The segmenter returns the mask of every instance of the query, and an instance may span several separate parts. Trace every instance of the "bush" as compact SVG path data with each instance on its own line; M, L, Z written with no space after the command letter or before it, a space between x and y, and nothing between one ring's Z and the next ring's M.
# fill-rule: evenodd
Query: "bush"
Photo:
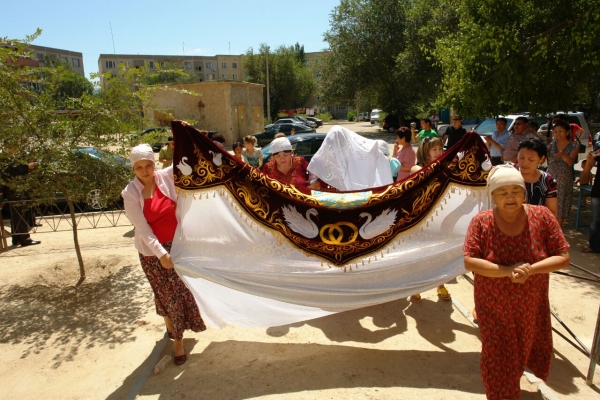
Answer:
M347 113L347 120L350 121L354 121L356 118L356 111L352 110Z
M381 111L379 115L379 118L378 123L379 127L383 127L383 122L388 113Z
M326 113L321 113L315 116L316 118L320 119L324 122L330 122L332 119L332 115L328 112L324 112Z

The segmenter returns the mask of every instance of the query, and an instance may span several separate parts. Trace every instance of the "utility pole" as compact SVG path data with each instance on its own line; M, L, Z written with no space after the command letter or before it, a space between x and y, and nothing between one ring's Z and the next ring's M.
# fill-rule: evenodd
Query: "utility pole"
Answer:
M267 106L267 119L268 123L271 123L270 106L270 99L269 80L269 65L268 61L269 57L269 49L267 45L266 47L266 76Z

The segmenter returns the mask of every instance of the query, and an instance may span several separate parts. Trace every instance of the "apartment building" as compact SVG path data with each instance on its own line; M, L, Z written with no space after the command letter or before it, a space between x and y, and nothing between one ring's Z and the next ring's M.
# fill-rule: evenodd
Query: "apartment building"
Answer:
M305 53L305 59L307 64L314 70L317 86L315 93L311 94L304 107L309 108L313 108L322 111L327 111L332 115L334 119L346 119L349 109L348 105L324 105L322 99L322 89L321 79L323 72L321 67L327 54L326 52L312 52L308 53Z
M70 65L73 71L85 77L83 58L82 53L68 50L54 48L43 46L39 46L30 44L28 47L32 52L32 58L38 61L42 67L48 62L56 63L58 62Z
M138 68L146 64L151 72L155 71L161 66L168 64L180 66L188 71L196 74L202 82L213 81L244 81L243 59L243 55L190 56L180 55L142 55L112 54L100 54L98 61L98 71L102 74L110 71L114 76L120 65L123 65L129 68Z

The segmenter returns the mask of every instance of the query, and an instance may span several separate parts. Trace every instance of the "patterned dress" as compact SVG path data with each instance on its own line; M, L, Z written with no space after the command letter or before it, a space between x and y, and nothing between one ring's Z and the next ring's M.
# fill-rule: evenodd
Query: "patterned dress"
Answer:
M262 158L262 154L259 150L255 149L253 153L254 154L250 154L245 148L242 153L245 162L252 166L256 168L258 168L261 160Z
M559 152L556 141L553 141L550 146L547 161L548 159L548 172L556 179L558 186L558 211L557 218L567 219L571 205L573 189L573 177L572 166L568 165L561 157L555 157ZM563 149L564 153L569 154L575 149L578 149L578 142L571 142Z
M526 190L526 203L533 205L544 205L547 198L557 198L557 183L555 178L551 175L544 171L540 171L541 175L538 181L533 183L525 182Z
M308 182L307 180L308 176L307 168L309 163L301 156L292 156L292 166L290 170L287 174L284 174L278 170L275 161L271 160L263 166L263 173L272 178L276 179L280 182L297 186L307 186Z
M139 256L142 268L153 290L156 310L158 315L168 317L172 325L172 337L177 340L182 340L184 330L188 329L198 332L204 331L206 327L194 298L177 273L174 268L170 269L163 268L157 256L144 256L140 252ZM174 231L177 224L175 213L175 202L163 195L158 187L152 198L144 200L144 215L148 223L166 251L170 253Z
M552 353L552 339L551 320L548 295L549 281L549 274L538 274L530 276L524 284L511 283L510 278L488 278L475 273L475 305L482 338L482 350L480 367L487 398L491 400L519 398L520 394L520 379L525 367L529 368L535 375L544 380L548 378ZM465 241L464 256L483 259L502 265L511 265L522 260L531 264L568 250L569 246L556 219L546 207L524 205L527 216L527 222L524 230L518 236L510 237L500 231L495 222L493 210L488 210L480 213L471 221Z

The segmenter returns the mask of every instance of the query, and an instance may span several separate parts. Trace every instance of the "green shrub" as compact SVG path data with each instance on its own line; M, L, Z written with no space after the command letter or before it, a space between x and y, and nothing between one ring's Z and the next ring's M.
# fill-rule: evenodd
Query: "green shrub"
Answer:
M332 119L332 115L328 112L324 112L326 113L321 113L315 116L316 118L320 119L324 122L330 122Z
M356 111L352 110L347 113L347 120L350 121L354 121L356 116Z
M378 123L379 127L383 127L383 121L387 115L387 113L382 111L381 113L380 111Z

